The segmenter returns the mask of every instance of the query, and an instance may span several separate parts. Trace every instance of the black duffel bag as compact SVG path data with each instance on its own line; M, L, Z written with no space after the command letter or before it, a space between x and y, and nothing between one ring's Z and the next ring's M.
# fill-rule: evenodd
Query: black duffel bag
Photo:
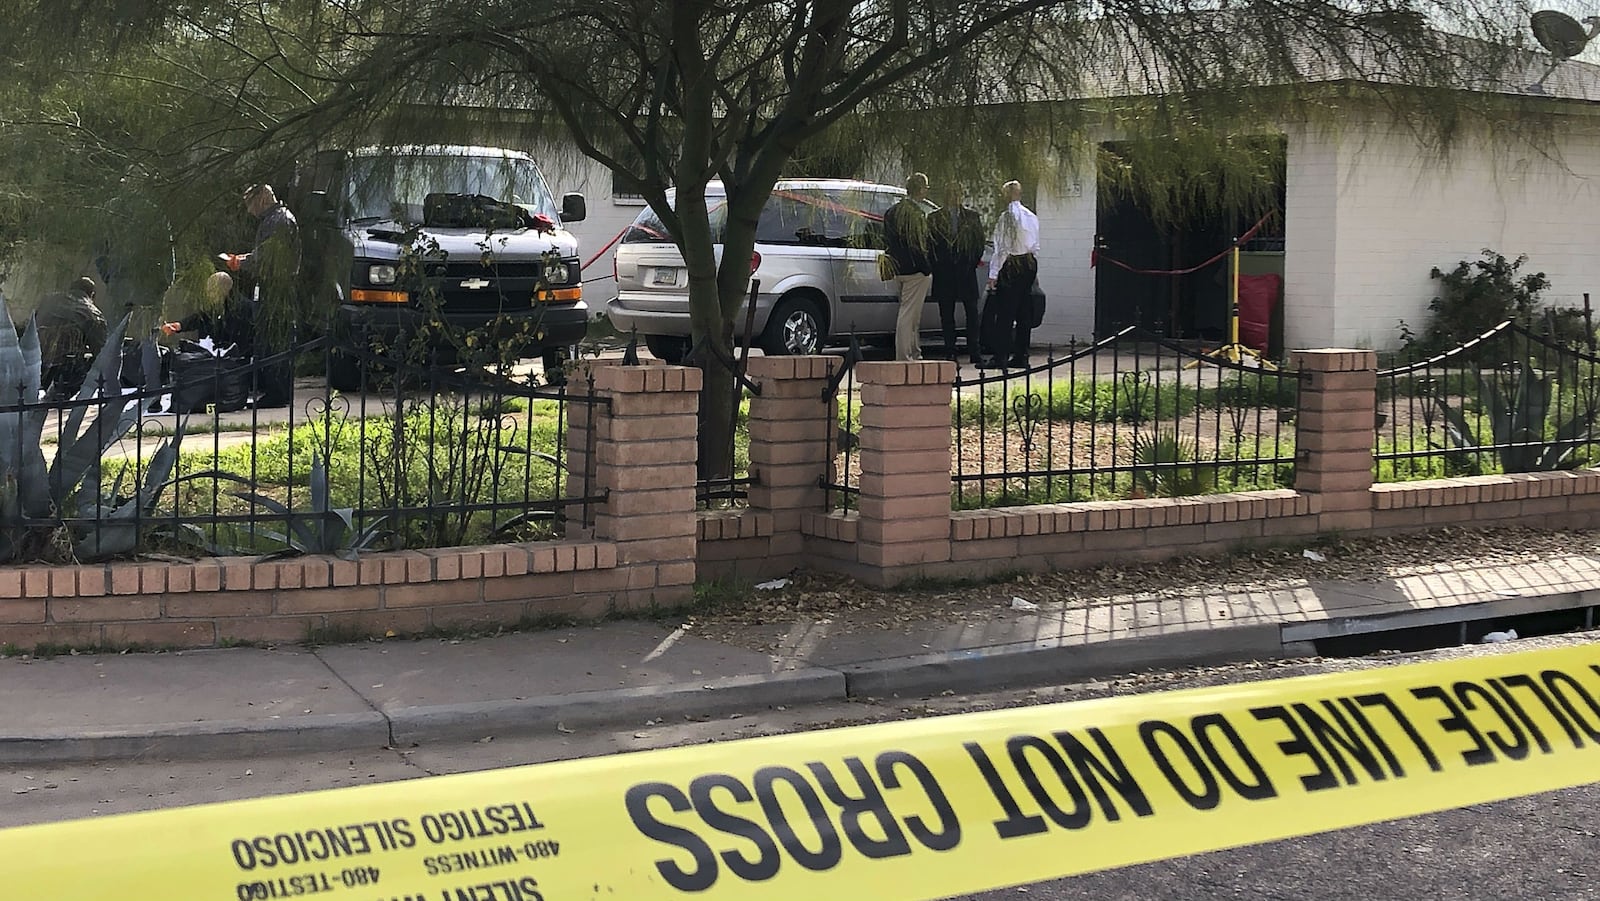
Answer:
M220 357L203 350L183 350L174 355L171 366L172 410L181 414L205 411L209 405L219 414L236 411L248 406L250 379L247 360Z
M172 350L153 341L145 342L124 341L120 381L125 388L146 388L145 362L147 357L153 352L157 363L158 370L150 381L153 388L167 383L170 373L172 357Z

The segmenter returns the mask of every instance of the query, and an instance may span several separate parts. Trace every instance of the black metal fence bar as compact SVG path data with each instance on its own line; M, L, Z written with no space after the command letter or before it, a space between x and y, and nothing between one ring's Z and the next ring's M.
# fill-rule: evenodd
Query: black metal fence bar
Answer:
M1377 481L1399 481L1469 475L1560 470L1590 466L1598 461L1596 419L1600 409L1600 360L1583 339L1558 339L1547 320L1542 334L1509 320L1460 345L1420 360L1378 372L1375 453Z
M727 358L703 344L691 355L689 362L700 366L709 376L714 369L729 376L726 418L723 422L726 439L711 449L702 441L701 454L710 453L713 458L700 460L700 474L696 482L697 502L703 506L734 506L746 502L753 482L749 469L748 399L760 389L748 380L745 374L748 351L745 360Z
M859 460L857 432L858 425L857 412L858 402L853 366L862 359L862 350L853 335L850 349L842 359L830 363L828 384L824 390L824 397L833 399L837 406L835 427L828 430L828 459L832 461L833 479L822 479L828 510L849 513L859 494Z
M560 535L567 515L589 522L591 507L605 499L594 492L592 438L582 473L567 473L566 434L570 404L583 404L591 413L607 399L559 385L535 386L508 367L484 369L339 348L360 364L361 384L354 394L334 391L323 378L335 349L324 338L243 363L193 352L174 361L170 372L125 373L120 359L97 362L86 388L67 398L47 398L27 379L3 393L14 402L0 406L0 455L17 482L15 501L0 497L0 554L7 560L102 559L152 551L183 554L348 553L362 550L448 546ZM289 391L292 395L268 401L271 391ZM161 361L153 351L141 351L144 361Z
M1293 485L1294 454L1293 424L1302 375L1200 354L1169 340L1129 329L1090 345L1071 345L1060 356L1052 349L1045 362L1025 369L969 379L958 375L954 388L952 419L954 506L962 508L1152 496L1177 496Z

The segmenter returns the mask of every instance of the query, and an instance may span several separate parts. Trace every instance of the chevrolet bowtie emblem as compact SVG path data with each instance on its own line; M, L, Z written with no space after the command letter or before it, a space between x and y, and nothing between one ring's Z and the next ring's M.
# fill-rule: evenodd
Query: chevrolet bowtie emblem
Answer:
M460 287L472 290L482 289L487 287L492 283L488 280L479 278L472 278L461 282Z

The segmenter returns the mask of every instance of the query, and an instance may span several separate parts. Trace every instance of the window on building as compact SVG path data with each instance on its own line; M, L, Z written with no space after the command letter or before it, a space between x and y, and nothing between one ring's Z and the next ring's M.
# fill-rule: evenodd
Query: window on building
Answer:
M613 170L611 184L611 194L613 203L617 205L630 206L641 206L646 203L641 195L632 191L630 186L626 186L625 181Z

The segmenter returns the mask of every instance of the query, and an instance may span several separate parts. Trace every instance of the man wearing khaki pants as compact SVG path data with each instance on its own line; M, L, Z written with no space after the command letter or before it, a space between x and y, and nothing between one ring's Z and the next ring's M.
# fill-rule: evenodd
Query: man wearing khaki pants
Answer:
M932 284L932 273L927 216L937 208L927 199L929 181L924 173L914 173L906 181L907 197L894 205L884 216L883 236L886 253L893 263L899 298L895 342L897 361L921 360L920 329L924 304Z

